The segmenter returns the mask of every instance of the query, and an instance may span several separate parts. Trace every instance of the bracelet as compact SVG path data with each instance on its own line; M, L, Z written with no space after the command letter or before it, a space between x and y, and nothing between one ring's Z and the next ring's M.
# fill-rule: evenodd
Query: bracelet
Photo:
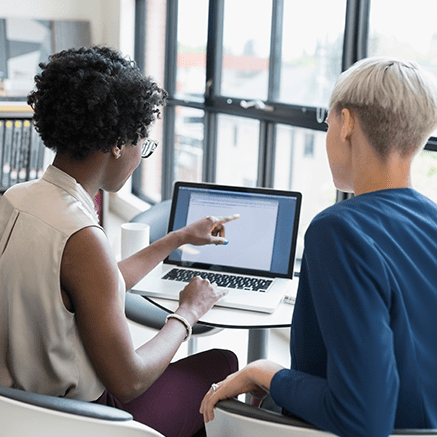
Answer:
M171 318L177 319L178 320L182 323L183 323L186 329L187 333L185 339L184 337L184 341L188 341L191 337L192 333L192 328L188 321L183 317L177 314L169 314L166 318L166 320L165 324Z

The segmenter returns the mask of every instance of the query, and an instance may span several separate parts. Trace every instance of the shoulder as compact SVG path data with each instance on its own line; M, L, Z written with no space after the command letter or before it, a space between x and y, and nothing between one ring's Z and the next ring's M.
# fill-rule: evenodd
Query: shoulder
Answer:
M37 180L30 181L21 183L14 185L6 190L6 191L0 198L2 202L7 202L14 206L19 206L24 203L29 199L28 193L32 191L32 187L36 184Z
M388 190L368 193L337 203L318 214L313 220L309 228L309 233L323 231L327 232L331 229L344 232L352 232L365 234L369 237L379 235L392 227L393 221L409 217L409 212L416 212L419 204L427 204L431 201L413 190L406 189L404 190Z
M45 224L52 229L67 235L70 235L82 228L99 224L95 214L93 213L92 206L84 205L83 200L74 193L55 184L48 182L44 179L40 179L34 181L18 184L10 189L5 194L5 202L11 207L19 212L36 219Z
M341 257L345 263L352 257L363 256L365 252L374 252L387 237L387 224L391 220L390 215L378 201L374 201L373 197L365 199L357 197L338 203L324 210L313 219L305 235L305 249L308 255L320 257L327 262L326 257Z
M67 242L64 252L63 257L66 262L70 258L71 258L82 263L94 263L99 264L106 260L114 261L115 263L114 257L105 233L99 226L88 226L78 230L78 231L71 235Z
M317 214L311 222L305 237L306 239L314 235L319 238L322 237L328 233L336 233L340 236L342 232L344 232L360 226L362 219L366 217L366 213L361 209L357 210L355 199L351 199L338 203L337 203Z
M313 219L305 235L305 248L312 253L324 251L348 253L348 257L360 255L364 256L365 250L371 251L374 257L376 252L381 254L390 252L390 258L398 246L407 246L406 238L408 234L413 242L423 237L423 233L434 236L437 228L437 206L429 199L412 189L395 189L364 194L338 203L324 210Z

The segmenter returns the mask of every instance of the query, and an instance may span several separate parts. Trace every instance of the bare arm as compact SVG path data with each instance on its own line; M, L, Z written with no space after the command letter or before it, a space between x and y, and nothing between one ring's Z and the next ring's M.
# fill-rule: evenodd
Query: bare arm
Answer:
M124 308L118 294L119 276L117 265L106 237L100 229L91 226L79 231L70 238L65 248L61 266L61 282L63 290L67 294L75 312L79 331L87 352L99 378L108 390L122 402L128 402L146 390L165 370L186 335L186 330L183 324L172 318L152 340L135 350L124 313ZM196 278L181 292L179 309L175 312L186 318L190 324L194 324L222 295L204 279Z
M126 288L129 290L162 261L174 250L184 244L202 245L209 244L226 244L224 223L237 219L240 215L236 214L231 216L219 217L206 217L195 222L177 231L170 233L161 239L123 261L119 262L119 268L122 273L126 283Z
M259 360L251 363L241 370L230 375L223 381L219 383L214 393L211 389L205 396L201 405L200 412L204 415L204 419L206 423L214 418L214 414L213 410L218 401L234 397L244 393L250 393L257 398L261 399L269 393L271 381L274 375L284 367L271 361L265 360Z

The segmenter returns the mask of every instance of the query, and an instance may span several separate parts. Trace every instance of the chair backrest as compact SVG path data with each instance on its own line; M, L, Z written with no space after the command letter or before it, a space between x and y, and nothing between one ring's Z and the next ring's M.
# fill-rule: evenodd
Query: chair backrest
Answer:
M92 403L32 393L5 387L0 387L0 435L10 437L42 436L47 437L98 437L102 436L109 437L121 436L126 437L163 437L160 433L146 426L135 421L129 413L109 407Z
M166 200L154 205L147 210L139 214L132 219L131 222L144 223L148 224L150 227L150 243L154 242L158 240L167 234L168 229L169 215L170 217L171 200Z
M267 436L284 437L323 437L336 436L333 434L319 429L299 419L289 417L273 412L253 407L235 400L226 400L218 403L214 413L215 417L213 421L209 422L206 427L208 437L263 437ZM427 429L421 429L417 430L395 430L391 436L413 437L418 435L437 436L437 430Z
M437 436L437 429L397 429L392 432L391 436L412 437L420 435L435 436Z
M214 420L206 424L207 437L264 437L268 436L283 437L327 437L334 436L334 434L322 431L311 425L301 420L289 417L273 412L253 407L247 404L234 400L226 400L218 403L214 411Z

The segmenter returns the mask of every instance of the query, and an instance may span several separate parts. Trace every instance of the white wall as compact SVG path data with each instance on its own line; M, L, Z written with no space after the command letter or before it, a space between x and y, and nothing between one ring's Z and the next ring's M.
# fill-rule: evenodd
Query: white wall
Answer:
M29 17L41 19L66 19L89 20L91 23L91 35L93 44L105 44L121 50L125 54L133 55L133 34L134 0L12 0L1 0L0 5L0 19L11 16L18 17Z

